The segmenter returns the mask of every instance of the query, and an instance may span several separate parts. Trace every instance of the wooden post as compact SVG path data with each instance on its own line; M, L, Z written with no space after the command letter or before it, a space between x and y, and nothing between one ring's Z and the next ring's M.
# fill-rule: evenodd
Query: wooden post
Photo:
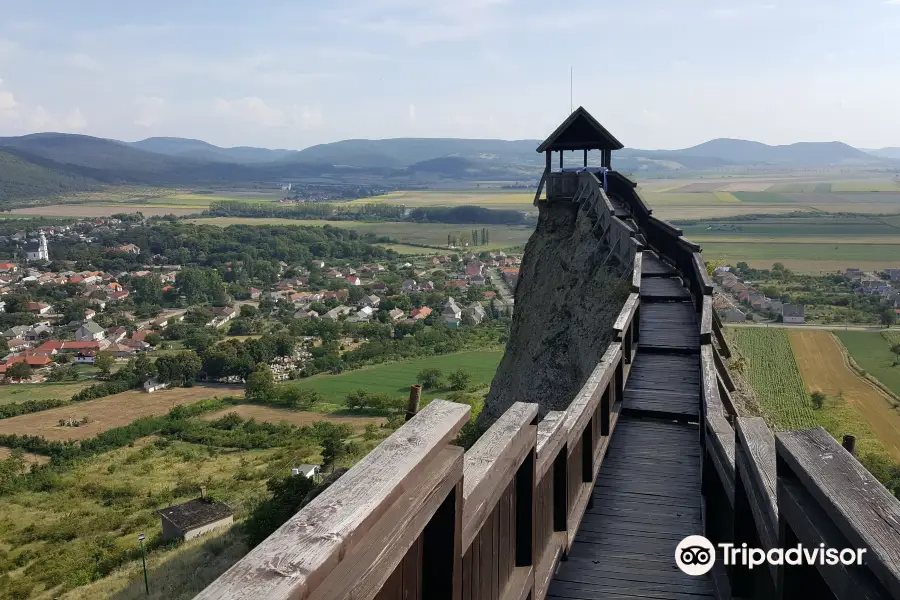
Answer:
M418 411L421 397L422 387L420 384L415 384L410 386L410 391L407 412L406 410L405 420L408 421L414 417Z
M851 455L855 455L855 445L856 439L854 435L848 435L843 435L842 445Z
M546 160L546 171L550 173L552 167L551 162L551 152L552 151L548 150L545 152Z
M583 155L583 166L586 167L588 166L588 150L584 148Z
M562 169L563 167L564 160L563 159L563 154L564 154L563 150L560 150L559 153L559 168Z

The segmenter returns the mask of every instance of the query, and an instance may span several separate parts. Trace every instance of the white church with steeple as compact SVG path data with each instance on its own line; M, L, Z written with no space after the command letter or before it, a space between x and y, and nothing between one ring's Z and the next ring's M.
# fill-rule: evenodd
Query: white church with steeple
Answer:
M26 248L27 256L27 261L49 261L49 252L48 243L45 235L41 232L39 239L39 243L35 246L30 246Z

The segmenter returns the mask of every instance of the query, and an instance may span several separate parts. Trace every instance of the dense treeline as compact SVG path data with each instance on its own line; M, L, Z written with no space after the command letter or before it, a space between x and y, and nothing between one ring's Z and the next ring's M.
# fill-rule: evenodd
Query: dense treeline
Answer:
M152 256L155 262L165 264L195 265L226 269L228 263L236 261L248 262L261 266L271 262L305 263L315 259L339 259L360 262L374 262L395 257L395 253L371 244L378 239L374 236L363 236L354 231L335 227L302 227L234 225L223 228L210 225L200 225L167 219L156 219L150 225L130 227L123 230L97 229L90 233L98 238L91 243L65 239L54 240L50 247L52 260L76 260L76 271L92 266L111 272L138 270ZM106 249L131 242L142 248L139 255L123 252L111 252Z
M478 206L438 207L424 207L408 209L402 205L376 204L351 204L311 203L290 204L262 203L249 203L233 201L213 202L206 214L213 216L233 217L305 219L344 220L384 220L399 221L406 220L461 224L481 223L490 224L519 224L524 222L526 217L521 211L483 208Z
M59 407L68 404L66 400L51 398L52 399L30 400L19 403L12 403L4 405L0 405L0 419L3 419Z
M233 217L307 219L350 220L357 218L366 218L392 220L401 220L406 210L403 206L371 203L363 204L339 204L315 202L284 204L268 202L264 203L252 203L236 201L217 201L211 203L209 209L204 213L212 216Z

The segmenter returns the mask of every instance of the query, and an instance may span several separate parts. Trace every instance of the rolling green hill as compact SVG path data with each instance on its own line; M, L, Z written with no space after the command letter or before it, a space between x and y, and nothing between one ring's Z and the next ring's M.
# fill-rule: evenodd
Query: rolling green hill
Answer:
M66 193L96 189L100 186L99 182L90 178L37 164L13 153L0 150L0 202L6 202L38 196L51 196Z

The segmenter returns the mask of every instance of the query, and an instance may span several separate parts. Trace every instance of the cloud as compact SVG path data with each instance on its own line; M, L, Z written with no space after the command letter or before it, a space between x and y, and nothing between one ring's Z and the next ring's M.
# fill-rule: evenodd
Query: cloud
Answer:
M98 62L87 54L81 53L76 53L65 58L65 64L72 68L92 72L97 72L100 70L100 66Z
M62 120L63 128L64 131L80 131L86 129L88 125L88 123L81 111L80 108L76 108L75 110Z
M416 120L416 106L413 104L409 104L408 109L408 118L410 122L415 122Z
M297 127L302 130L307 131L322 129L325 125L325 121L320 109L312 107L304 106L298 107L295 105L292 110L292 125Z
M287 124L285 113L280 109L271 107L259 97L247 97L233 100L217 99L213 104L213 110L216 115L232 119L240 120L264 127L283 127Z
M152 96L148 97L140 97L134 100L137 107L137 115L134 121L135 124L145 127L149 127L159 122L162 118L166 107L166 103L164 99L157 97Z
M900 5L900 0L883 0L883 4L892 5Z
M17 115L17 108L18 104L13 94L7 91L0 91L0 115L9 117L10 118Z

